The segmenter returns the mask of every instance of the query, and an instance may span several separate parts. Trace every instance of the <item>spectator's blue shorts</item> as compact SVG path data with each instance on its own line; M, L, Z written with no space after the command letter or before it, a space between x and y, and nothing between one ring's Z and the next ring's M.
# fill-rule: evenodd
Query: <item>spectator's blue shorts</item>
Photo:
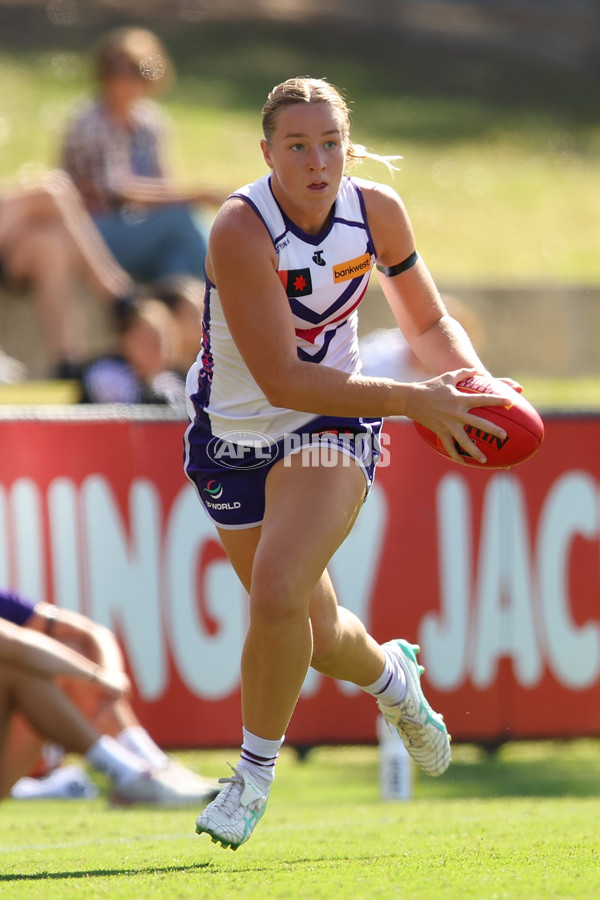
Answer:
M118 211L94 215L93 219L100 233L117 261L134 280L144 283L174 276L186 275L200 279L204 279L204 265L207 243L201 219L186 204L161 207L145 208L134 206L127 206Z

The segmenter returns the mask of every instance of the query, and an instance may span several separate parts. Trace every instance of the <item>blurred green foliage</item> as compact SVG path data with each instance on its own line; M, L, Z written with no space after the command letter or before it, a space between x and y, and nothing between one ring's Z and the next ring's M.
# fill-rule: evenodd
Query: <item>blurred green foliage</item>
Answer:
M506 52L488 53L481 48L409 39L375 20L368 26L297 22L248 21L163 23L155 27L174 58L180 77L164 102L174 122L176 168L181 178L205 180L230 190L264 172L260 148L260 110L270 86L293 74L325 76L345 90L353 108L353 139L381 153L402 154L401 168L392 181L409 208L419 247L438 280L503 283L544 280L596 284L600 278L600 255L597 250L600 137L596 82L589 72L568 70ZM61 130L72 103L90 89L89 48L100 31L123 20L116 18L83 26L33 30L29 37L2 27L0 35L0 176L9 179L56 163ZM355 173L389 182L386 168L368 163Z

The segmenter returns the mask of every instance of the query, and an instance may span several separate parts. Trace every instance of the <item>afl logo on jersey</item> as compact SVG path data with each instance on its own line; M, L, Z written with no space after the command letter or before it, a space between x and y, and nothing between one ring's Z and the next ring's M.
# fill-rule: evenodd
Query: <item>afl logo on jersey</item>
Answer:
M370 271L371 267L371 254L365 253L364 255L342 263L333 266L333 275L335 284L360 277Z

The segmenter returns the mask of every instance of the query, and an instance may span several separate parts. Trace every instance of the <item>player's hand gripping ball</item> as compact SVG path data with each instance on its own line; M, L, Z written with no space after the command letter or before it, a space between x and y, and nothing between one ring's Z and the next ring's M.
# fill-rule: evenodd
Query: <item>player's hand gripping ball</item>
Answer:
M470 438L486 455L487 461L483 464L469 455L456 443L456 448L467 464L483 468L507 468L523 462L531 457L541 446L544 436L544 426L540 415L524 396L499 379L491 379L478 375L467 378L457 384L458 391L475 394L474 405L470 411L479 417L499 425L505 430L507 437L503 440L482 430L466 425L465 430ZM425 442L445 457L450 458L439 438L434 432L417 422L413 424ZM511 403L506 406L476 407L476 394L493 393L504 394Z

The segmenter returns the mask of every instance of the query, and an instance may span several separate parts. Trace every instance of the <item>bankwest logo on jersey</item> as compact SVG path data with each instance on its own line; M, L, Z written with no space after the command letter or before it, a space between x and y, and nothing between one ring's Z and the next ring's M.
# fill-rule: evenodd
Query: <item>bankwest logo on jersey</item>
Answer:
M309 267L295 270L279 270L278 273L280 279L289 298L293 298L305 296L312 293L312 281Z
M371 257L368 252L363 255L356 258L333 266L334 283L338 283L356 278L361 276L369 271L371 267Z

